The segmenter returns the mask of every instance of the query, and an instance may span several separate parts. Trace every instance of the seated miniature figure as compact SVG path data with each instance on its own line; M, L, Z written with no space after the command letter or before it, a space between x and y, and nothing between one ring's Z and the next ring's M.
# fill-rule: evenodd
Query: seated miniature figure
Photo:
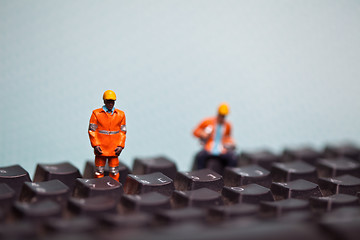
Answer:
M235 167L237 164L235 152L235 143L231 136L231 125L228 121L224 120L229 113L229 107L227 103L223 103L218 107L217 116L204 119L194 130L193 133L194 136L200 139L203 149L196 155L194 165L194 169L210 168L219 173L222 173L224 167L228 166L231 167Z

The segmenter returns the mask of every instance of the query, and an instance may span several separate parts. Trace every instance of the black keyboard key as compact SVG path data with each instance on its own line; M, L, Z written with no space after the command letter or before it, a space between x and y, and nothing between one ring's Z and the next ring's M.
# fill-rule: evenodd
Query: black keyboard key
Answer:
M225 168L225 169L223 177L225 186L239 186L254 183L261 185L265 187L270 187L271 185L271 175L269 171L255 164L250 165L237 168L229 168L231 167Z
M81 215L84 216L99 217L106 213L111 213L116 214L117 212L117 203L119 202L112 197L108 196L93 196L95 197L82 198L78 198L70 197L68 202L68 206L69 210L75 214Z
M68 162L61 162L63 163L51 164L38 164L36 168L34 179L34 182L39 182L52 180L56 179L61 181L62 182L70 188L70 191L72 191L74 187L75 181L77 178L81 178L81 175L78 169L70 163Z
M13 203L15 200L16 195L15 191L6 184L4 183L0 183L0 209L2 209L4 214L8 211L10 207Z
M175 190L173 194L172 198L176 207L198 207L207 208L213 206L223 205L223 201L219 192L212 190L208 188L200 188L200 189L185 191L179 191Z
M288 162L289 161L301 160L307 163L312 165L316 165L317 160L322 157L323 157L323 153L320 152L316 150L311 147L301 147L303 148L293 149L285 149L283 153L283 160Z
M226 220L235 218L240 217L246 217L255 216L258 214L259 210L259 205L242 203L237 204L227 205L213 207L209 208L208 212L210 217L215 220Z
M312 197L309 199L311 207L318 210L329 211L330 211L337 208L348 206L359 206L359 201L358 197L350 195L342 194L336 194L331 196L323 197Z
M98 223L95 219L83 216L79 216L79 217L66 218L62 218L50 219L52 220L45 223L45 227L48 232L59 234L57 233L79 233L84 232L88 233L95 232L95 230L97 230Z
M317 182L317 172L315 167L306 163L302 161L299 160L297 161L285 163L274 163L271 170L272 178L274 182L287 182L299 179L304 179L308 181L315 182Z
M43 200L45 201L40 201L32 203L20 202L15 202L14 205L14 211L17 217L33 221L45 221L50 218L55 217L61 217L62 213L62 207L56 202L52 200Z
M360 163L350 159L342 157L342 158L320 159L318 162L317 170L318 168L319 177L334 177L347 174L352 175L356 177L360 177Z
M139 195L126 195L126 194L121 198L121 202L125 210L125 212L142 212L153 213L160 210L165 209L169 209L171 208L170 201L170 197L164 195L157 192L148 192L150 193L146 193Z
M158 192L165 195L170 196L174 190L174 185L173 180L162 173L158 172L154 172L156 173L152 173L143 175L135 175L129 174L125 183L124 188L124 192L127 194L140 194L150 192Z
M356 207L343 207L332 211L322 215L322 217L319 222L319 226L326 232L330 234L334 240L357 240L359 237L360 215L360 209L357 205Z
M31 181L28 172L19 165L11 165L13 166L4 167L0 167L0 183L4 183L6 184L13 189L16 193L16 199L19 196L22 188L23 183L26 182Z
M94 178L95 166L95 165L94 161L86 161L86 163L84 171L83 178L90 179L90 178ZM126 180L126 178L127 176L130 172L129 168L124 164L121 161L119 164L119 182L124 185ZM108 163L106 163L104 171L104 176L109 176L109 168Z
M359 160L360 156L360 148L353 144L349 143L343 143L345 144L331 145L327 145L324 150L324 152L325 156L330 158L341 157L349 158L355 160Z
M92 179L85 179L79 178L76 180L75 187L73 195L75 197L83 198L99 196L108 196L113 198L118 201L123 194L123 188L121 184L112 178L108 176L106 176L102 178Z
M56 179L48 181L40 182L26 182L24 183L20 197L20 201L29 202L34 202L41 201L46 199L55 201L59 203L59 204L63 206L67 203L67 199L68 199L71 193L69 187L60 181Z
M153 158L135 158L133 166L133 174L139 175L152 173L156 172L160 172L172 179L175 179L177 173L177 169L176 164L172 161L165 157L155 157Z
M270 216L278 217L290 212L299 211L308 211L310 208L309 202L305 200L292 198L271 202L261 202L260 205L260 211L264 214Z
M343 176L339 176L332 178L319 178L319 185L325 197L331 195L335 194L339 194L341 193L355 196L359 191L360 193L360 178L355 177L350 175L341 175Z
M135 213L123 215L115 214L105 214L100 218L100 222L105 226L112 228L118 229L119 230L133 228L137 229L140 228L146 228L152 226L154 221L153 216L149 214L142 212L135 212Z
M246 185L238 187L229 187L225 186L222 191L222 196L230 202L233 203L242 203L257 204L262 201L274 201L274 198L269 188L266 188L257 184L248 184L250 185Z
M157 222L161 225L172 224L176 224L184 222L195 221L205 222L205 221L207 217L207 213L204 209L192 207L187 207L183 208L173 209L160 211L155 214L155 218Z
M287 183L282 183L276 182L272 183L271 190L276 200L277 199L278 200L290 198L305 199L309 199L311 197L322 197L322 194L318 185L312 182L307 181L302 179L298 179Z
M282 161L281 160L280 156L276 155L270 151L266 150L261 150L263 151L249 152L243 152L239 157L239 166L243 166L247 165L256 164L268 170L270 170L273 163L278 162Z
M17 221L7 224L0 224L0 239L9 240L37 240L38 238L38 228L36 227L36 223L29 221L23 220L25 221Z
M224 181L222 176L212 170L208 169L200 169L202 170L197 170L189 172L179 172L176 177L175 180L175 186L176 190L182 191L189 190L194 190L202 188L207 188L211 189L215 191L221 191L224 185Z

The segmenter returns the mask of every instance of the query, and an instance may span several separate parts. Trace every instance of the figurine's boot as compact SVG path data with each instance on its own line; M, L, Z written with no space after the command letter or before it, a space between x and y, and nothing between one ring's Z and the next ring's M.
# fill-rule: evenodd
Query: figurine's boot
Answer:
M104 166L95 166L95 169L94 178L100 178L104 177Z
M120 174L118 173L115 175L110 173L109 176L117 181L119 181L119 178Z
M109 176L111 177L117 181L119 181L119 174L120 176L119 171L119 167L117 166L115 167L110 167L109 170Z

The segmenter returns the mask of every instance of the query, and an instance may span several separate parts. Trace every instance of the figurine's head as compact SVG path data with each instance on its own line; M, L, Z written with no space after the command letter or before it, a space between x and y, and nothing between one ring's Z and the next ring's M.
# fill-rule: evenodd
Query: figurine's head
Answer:
M114 107L116 99L116 95L114 91L110 90L108 90L104 92L103 97L104 103L106 107L106 108L111 109Z
M229 113L229 107L227 103L223 103L219 105L218 110L217 120L219 123L223 123L225 119L225 118Z

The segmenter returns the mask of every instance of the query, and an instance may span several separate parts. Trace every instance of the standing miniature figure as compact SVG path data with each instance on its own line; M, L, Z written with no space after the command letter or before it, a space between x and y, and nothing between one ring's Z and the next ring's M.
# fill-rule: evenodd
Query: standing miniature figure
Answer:
M194 167L200 169L208 167L208 160L214 158L221 162L222 167L228 166L233 167L237 165L236 161L235 148L235 143L231 136L231 124L227 121L225 119L229 112L229 107L227 103L223 103L218 107L217 116L215 117L210 117L205 119L194 129L193 134L196 137L200 139L203 149L196 155Z
M108 90L103 93L104 106L93 111L90 120L88 132L91 144L94 149L95 157L95 178L99 178L104 177L104 170L107 159L110 170L108 175L119 182L119 161L118 157L124 148L126 137L126 120L124 112L114 107L116 99L116 93L110 90Z

